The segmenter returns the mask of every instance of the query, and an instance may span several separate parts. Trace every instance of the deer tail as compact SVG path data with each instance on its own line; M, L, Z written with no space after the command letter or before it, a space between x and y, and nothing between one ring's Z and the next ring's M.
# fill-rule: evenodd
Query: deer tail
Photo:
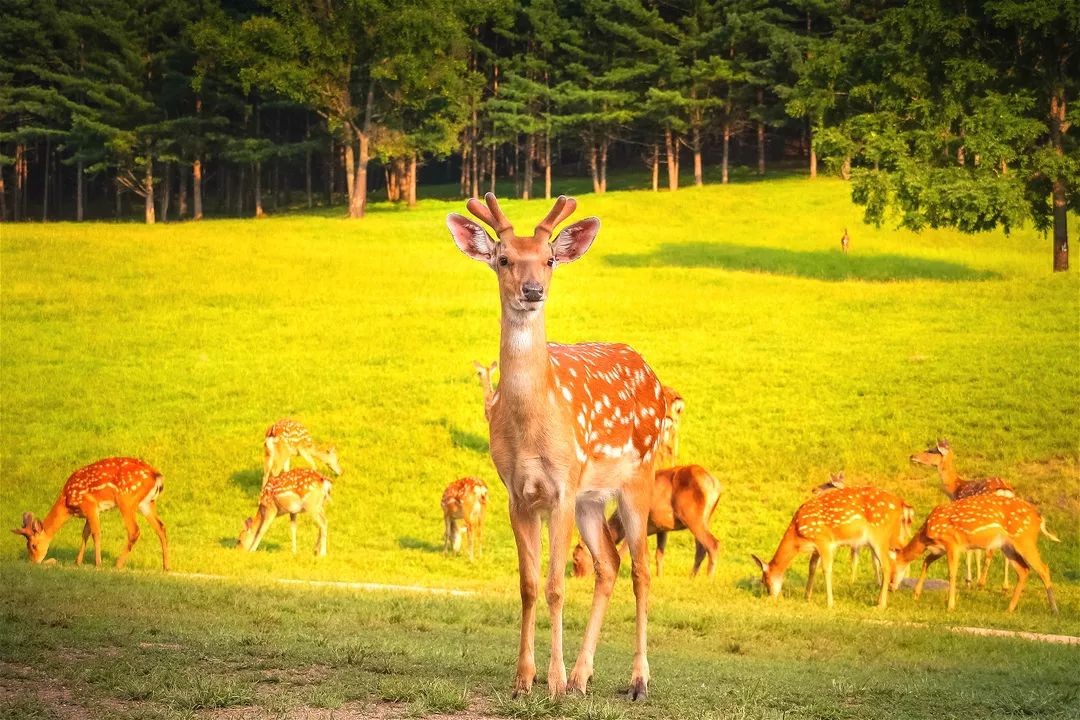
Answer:
M1055 542L1062 542L1059 538L1049 531L1046 525L1046 519L1042 518L1040 526L1040 531L1044 534L1051 540Z

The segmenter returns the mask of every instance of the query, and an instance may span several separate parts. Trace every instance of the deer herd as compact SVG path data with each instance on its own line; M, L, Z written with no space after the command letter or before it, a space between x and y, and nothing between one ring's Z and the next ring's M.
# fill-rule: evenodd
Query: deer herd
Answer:
M534 638L541 574L541 524L548 524L548 574L543 588L549 616L551 651L546 681L550 693L584 692L592 675L597 642L621 562L620 545L629 553L637 619L628 697L645 698L650 678L646 649L650 577L646 538L656 534L656 577L661 575L668 532L689 530L695 541L694 576L707 558L707 575L713 576L721 543L708 528L721 496L720 482L700 464L676 465L684 398L662 382L642 357L627 345L591 342L567 345L547 341L544 312L554 269L583 257L600 231L600 220L592 216L556 230L576 209L576 200L562 196L530 234L518 235L490 192L482 202L473 197L466 207L481 223L455 213L446 219L454 241L463 254L488 266L496 274L501 308L499 359L489 365L474 363L483 391L493 464L507 492L510 524L517 548L521 610L520 638L513 693L529 693L535 679ZM925 557L913 595L920 596L929 566L943 555L948 560L948 609L955 608L960 554L967 553L967 582L971 584L974 558L979 586L986 584L992 559L998 551L1005 557L1005 588L1010 563L1018 573L1008 610L1014 611L1032 568L1044 585L1050 609L1057 612L1050 576L1036 546L1040 533L1057 542L1037 510L1001 478L965 481L958 476L950 443L943 440L910 458L912 463L937 468L948 503L934 508L913 535L914 509L898 495L873 487L846 486L842 472L814 490L794 514L769 562L753 555L766 596L779 597L786 571L798 553L810 553L805 592L809 600L819 565L824 573L826 606L833 606L833 560L838 547L850 547L853 580L860 547L870 546L879 584L877 607L884 608L915 560ZM72 516L85 520L76 562L81 565L89 537L94 539L95 565L101 566L100 513L117 507L127 529L127 542L115 563L122 568L140 534L135 515L142 514L160 540L163 569L170 569L166 531L155 507L164 487L162 474L135 458L111 457L74 471L43 521L25 512L20 529L31 562L42 563L57 532ZM296 552L296 516L307 512L318 528L316 556L327 552L327 516L333 481L318 472L317 459L339 477L341 470L335 448L317 445L304 425L284 418L267 429L263 442L263 477L255 514L244 521L237 547L254 553L279 513L290 515L292 553ZM482 478L462 477L449 484L441 497L444 553L461 552L467 540L469 558L482 553L483 527L490 492ZM593 599L582 646L568 676L564 662L562 621L565 569L572 560L574 576L594 575ZM289 469L295 455L311 466ZM581 541L570 549L575 525Z

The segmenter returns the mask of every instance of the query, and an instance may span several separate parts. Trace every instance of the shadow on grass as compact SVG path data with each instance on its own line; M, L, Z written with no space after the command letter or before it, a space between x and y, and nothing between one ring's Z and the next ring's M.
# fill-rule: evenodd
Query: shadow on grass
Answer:
M838 251L799 251L768 247L746 246L724 243L664 244L650 254L615 254L603 259L614 267L660 267L713 268L774 274L830 281L854 281L883 282L906 280L932 280L946 282L991 280L1000 277L994 272L974 269L959 263L900 255L875 255L869 256L845 255Z
M262 477L263 473L261 468L254 468L238 471L233 473L230 479L232 483L249 494L253 494L257 497L261 491L262 487Z
M450 437L451 442L454 447L467 449L485 455L489 452L489 443L488 439L477 433L463 430L456 426L451 424L448 419L444 418L440 422L446 429Z
M438 544L412 537L398 537L398 543L400 548L408 550L419 550L431 553L442 553L444 549L443 543Z

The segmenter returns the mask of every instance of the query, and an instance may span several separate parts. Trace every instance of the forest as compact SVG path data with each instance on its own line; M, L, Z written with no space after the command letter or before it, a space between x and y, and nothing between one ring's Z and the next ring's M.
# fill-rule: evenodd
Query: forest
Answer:
M1080 83L1080 5L1066 0L913 1L781 0L240 0L0 0L0 215L6 222L138 218L150 223L217 216L254 217L289 208L342 205L350 218L362 218L370 197L412 207L419 196L474 196L510 181L516 197L550 197L558 177L590 177L593 192L607 191L609 172L650 176L653 190L677 191L680 182L731 181L736 165L757 176L779 170L843 176L869 222L910 228L955 227L967 233L1029 224L1052 236L1054 269L1068 267L1067 213L1079 209L1080 157L1075 131Z

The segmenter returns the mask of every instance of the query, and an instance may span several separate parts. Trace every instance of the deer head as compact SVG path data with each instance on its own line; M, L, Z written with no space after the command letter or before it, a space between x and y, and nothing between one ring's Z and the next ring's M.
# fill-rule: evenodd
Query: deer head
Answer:
M940 438L935 445L920 453L917 453L910 456L910 463L915 464L938 467L948 458L951 453L951 448L948 441Z
M485 197L486 206L474 197L467 202L469 211L495 231L497 239L493 239L481 225L459 214L451 213L447 218L447 224L459 249L471 258L488 264L498 275L503 316L524 318L541 310L547 297L553 270L558 264L571 262L579 258L589 249L599 230L599 218L591 217L566 227L552 240L555 227L573 213L576 207L575 199L560 196L549 213L536 227L532 236L516 236L510 222L502 211L494 194L488 193Z
M754 554L752 558L761 571L762 574L761 579L762 586L769 597L774 599L779 597L782 588L783 580L783 574L773 574L769 563L762 560Z
M256 533L257 527L252 517L245 518L245 520L238 539L237 548L246 551L251 549Z
M22 527L11 530L15 534L24 536L27 545L28 559L31 563L38 564L43 561L48 551L51 539L45 535L42 522L34 518L31 512L25 512L23 516Z

